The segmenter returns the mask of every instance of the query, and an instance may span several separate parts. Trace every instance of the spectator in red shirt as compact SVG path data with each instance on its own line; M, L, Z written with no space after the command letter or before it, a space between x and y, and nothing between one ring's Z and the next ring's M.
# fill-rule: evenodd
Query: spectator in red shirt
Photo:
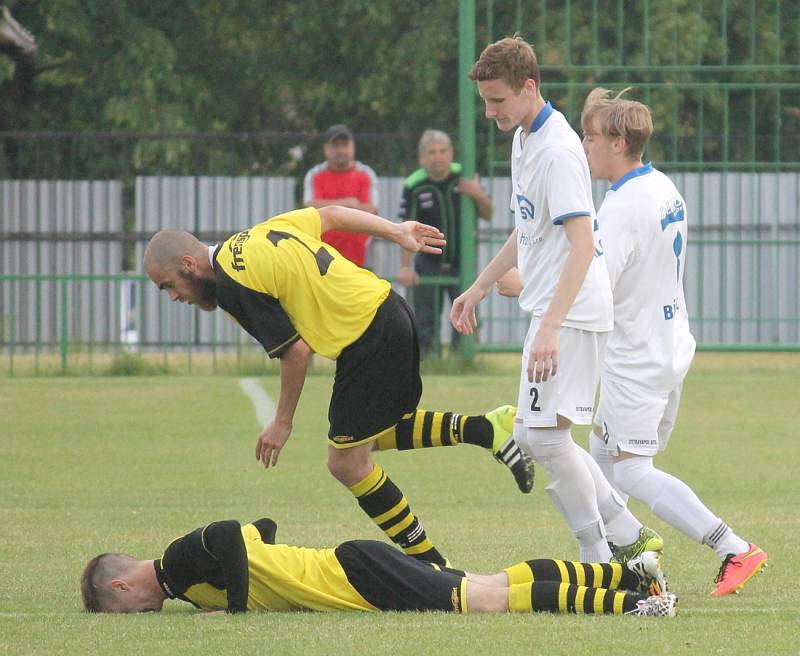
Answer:
M378 202L377 177L373 169L355 159L355 145L352 131L346 125L338 124L329 128L323 135L325 161L313 167L307 172L304 181L303 205L319 208L329 205L340 205L363 210L376 214ZM341 254L356 264L363 267L365 262L369 235L331 230L322 234L322 240L336 248Z

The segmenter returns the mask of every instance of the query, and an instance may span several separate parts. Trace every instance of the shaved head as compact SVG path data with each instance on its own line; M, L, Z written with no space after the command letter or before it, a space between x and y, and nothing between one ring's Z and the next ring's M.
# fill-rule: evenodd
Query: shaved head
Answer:
M155 234L149 242L144 254L144 269L149 272L154 266L162 270L173 270L179 267L181 259L184 255L190 255L194 257L204 256L208 248L192 234L184 231L170 230L162 230Z
M116 553L106 553L93 558L84 569L80 582L82 596L85 610L89 612L115 612L116 608L113 590L111 586L112 579L126 578L132 570L133 565L137 563L136 559L126 554Z
M217 308L216 291L216 279L213 267L210 262L208 246L204 244L193 235L185 231L163 230L154 235L146 247L143 260L144 270L159 289L167 292L171 300L185 302L194 305L203 310L212 311Z

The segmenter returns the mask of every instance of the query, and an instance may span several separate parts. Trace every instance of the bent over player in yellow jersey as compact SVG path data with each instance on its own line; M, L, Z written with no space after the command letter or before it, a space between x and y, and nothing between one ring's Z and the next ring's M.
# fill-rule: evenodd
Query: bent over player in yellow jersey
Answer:
M160 611L166 598L180 599L205 610L237 613L249 610L286 611L307 610L416 611L435 610L458 612L545 612L674 616L677 597L667 591L657 552L646 552L625 564L591 564L545 559L525 561L489 577L442 567L412 558L385 543L367 540L345 542L332 549L313 549L275 543L276 523L266 518L241 527L235 519L215 522L172 541L159 560L138 560L124 553L107 553L93 558L84 569L80 583L86 611L120 613Z
M440 253L445 242L439 229L412 221L397 224L363 211L330 205L319 210L309 208L280 215L234 235L217 247L208 247L186 232L160 231L147 246L144 263L148 276L173 299L194 304L207 311L221 307L261 344L271 358L280 358L281 387L275 417L259 435L255 454L267 468L274 465L292 430L292 422L311 356L314 352L336 361L336 374L329 408L328 467L336 479L349 488L366 514L407 554L442 565L446 562L427 536L401 491L371 458L374 449L412 449L469 443L486 448L510 468L522 492L529 492L533 483L533 466L511 438L515 408L506 405L485 415L473 416L417 410L422 388L419 372L419 349L413 314L403 299L391 290L390 284L341 256L333 247L321 241L321 233L334 229L366 233L394 241L410 252Z

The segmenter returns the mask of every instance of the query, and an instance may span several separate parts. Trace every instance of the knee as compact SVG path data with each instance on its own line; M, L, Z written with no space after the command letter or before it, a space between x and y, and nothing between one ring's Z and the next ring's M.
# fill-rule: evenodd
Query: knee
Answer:
M529 455L535 460L545 465L560 456L568 453L572 450L574 443L570 431L562 429L550 429L526 428L525 442L528 446Z
M349 479L352 471L352 466L348 459L340 457L334 452L329 454L327 464L328 469L332 476L339 481L344 483L345 479Z
M615 462L613 468L615 485L624 493L636 497L633 491L653 470L652 458L645 456L633 456Z
M359 448L342 450L331 448L329 450L327 464L328 470L335 479L344 485L350 487L360 482L370 474L374 466L370 456L371 445L366 445L370 448L364 449Z

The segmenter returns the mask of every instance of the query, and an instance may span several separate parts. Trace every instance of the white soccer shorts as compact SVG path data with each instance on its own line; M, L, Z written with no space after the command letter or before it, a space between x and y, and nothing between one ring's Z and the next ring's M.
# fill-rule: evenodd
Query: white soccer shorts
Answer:
M603 440L612 453L626 452L646 456L653 456L657 453L666 449L676 421L680 402L682 383L670 391L661 391L651 390L638 385L633 382L602 376L600 383L600 399L595 423L601 427Z
M531 322L522 353L517 418L525 427L544 428L556 426L558 414L580 425L591 424L602 356L609 333L588 331L562 326L559 335L559 350L557 374L540 383L528 381L527 369L529 352L540 323L539 319L534 317Z

